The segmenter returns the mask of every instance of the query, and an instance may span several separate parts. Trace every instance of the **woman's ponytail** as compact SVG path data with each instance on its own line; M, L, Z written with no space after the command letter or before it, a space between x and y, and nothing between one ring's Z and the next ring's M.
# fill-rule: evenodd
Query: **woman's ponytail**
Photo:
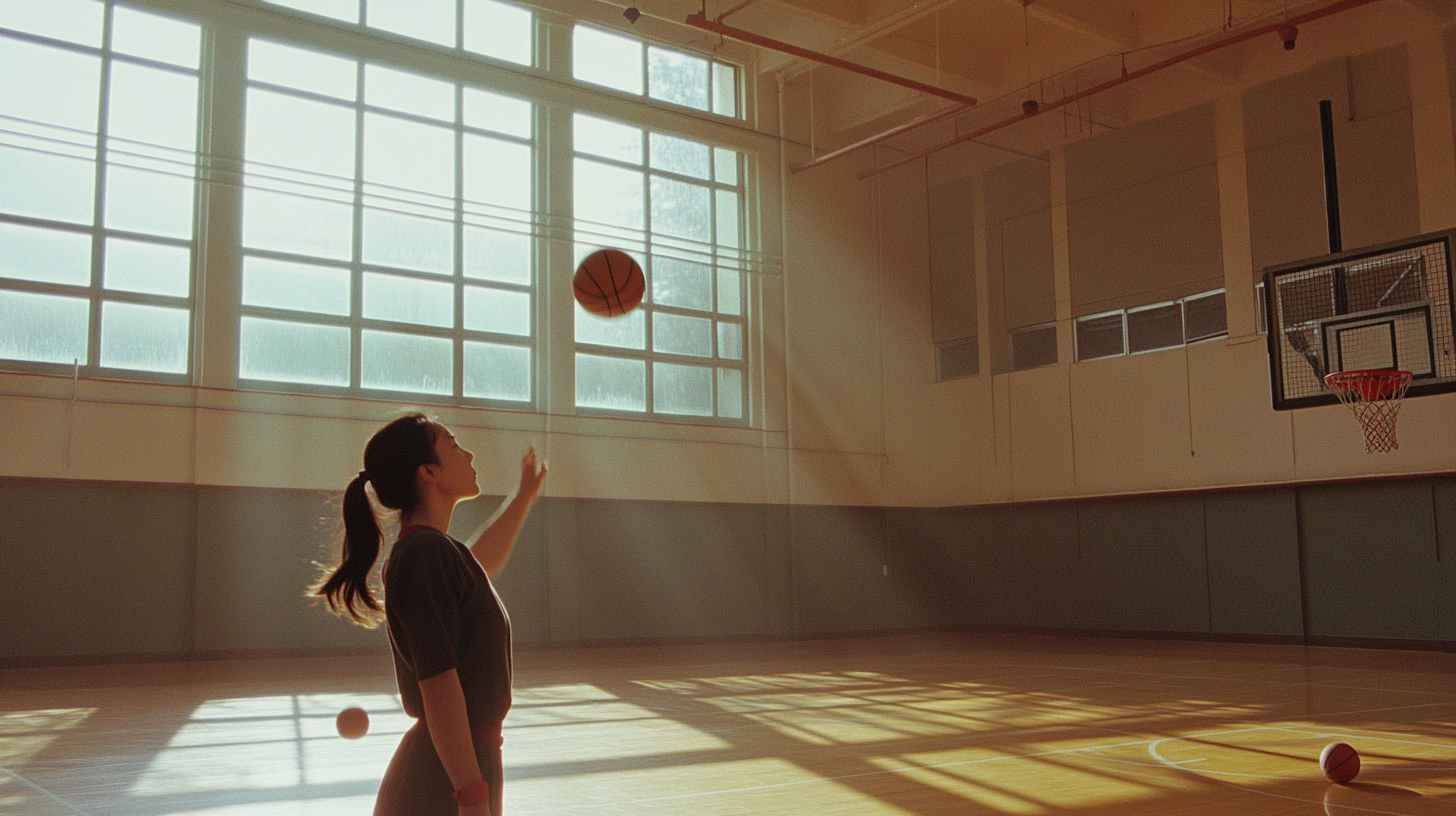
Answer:
M378 625L383 609L369 584L369 578L381 549L382 533L365 489L366 472L361 472L347 487L344 494L342 510L344 534L340 561L323 582L314 589L314 594L325 599L332 611L368 628L373 628Z
M325 599L332 611L368 628L375 628L383 617L383 604L375 595L369 579L382 547L382 532L365 488L365 482L372 483L379 504L408 516L419 502L415 475L422 464L438 464L434 448L439 428L425 414L415 412L404 415L386 425L371 438L364 451L365 469L346 487L342 507L343 542L340 558L335 565L323 568L320 581L309 588L309 595Z

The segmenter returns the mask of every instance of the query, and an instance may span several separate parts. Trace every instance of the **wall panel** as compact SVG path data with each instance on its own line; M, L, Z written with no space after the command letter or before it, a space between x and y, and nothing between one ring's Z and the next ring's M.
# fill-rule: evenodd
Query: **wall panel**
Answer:
M1086 628L1142 631L1209 632L1209 610L1202 500L1198 497L1137 499L1082 504L1078 506L1079 566L1086 584L1087 605L1083 624Z
M0 611L0 657L121 656L152 653L182 653L189 649L192 630L194 511L192 491L182 487L91 485L69 482L0 482Z
M1449 564L1437 560L1436 516L1431 483L1422 481L1309 487L1300 491L1308 626L1310 635L1429 640L1456 640L1456 606L1450 602L1456 587ZM1448 508L1446 489L1442 489L1443 508Z
M1205 498L1211 632L1263 635L1302 635L1303 629L1300 581L1299 545L1295 495L1293 490L1245 491L1211 495Z

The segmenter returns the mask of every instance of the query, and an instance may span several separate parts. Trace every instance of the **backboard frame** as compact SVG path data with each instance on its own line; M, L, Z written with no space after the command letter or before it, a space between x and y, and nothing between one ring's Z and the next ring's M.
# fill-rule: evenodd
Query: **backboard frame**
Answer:
M1331 307L1328 314L1302 320L1300 324L1321 330L1326 324L1336 328L1345 323L1377 323L1382 314L1392 314L1424 308L1426 312L1432 373L1420 376L1410 385L1406 397L1423 396L1456 391L1456 375L1437 376L1443 364L1450 369L1456 364L1449 342L1439 345L1432 327L1440 320L1447 326L1456 326L1456 283L1453 279L1453 268L1456 264L1456 230L1448 230L1268 267L1263 272L1265 325L1269 328L1266 336L1270 367L1272 401L1274 410L1288 410L1340 403L1336 395L1323 389L1323 376L1339 368L1316 372L1321 384L1321 393L1287 397L1282 347L1288 329L1281 322L1279 311L1280 291L1278 281L1302 272L1331 268L1333 286ZM1363 262L1402 251L1429 247L1444 254L1444 297L1436 298L1422 288L1422 303L1400 303L1389 307L1350 312L1341 298L1345 278L1352 266L1359 272ZM1329 339L1322 330L1318 339L1319 363L1324 366L1329 359ZM1440 275L1437 270L1422 271L1428 276Z

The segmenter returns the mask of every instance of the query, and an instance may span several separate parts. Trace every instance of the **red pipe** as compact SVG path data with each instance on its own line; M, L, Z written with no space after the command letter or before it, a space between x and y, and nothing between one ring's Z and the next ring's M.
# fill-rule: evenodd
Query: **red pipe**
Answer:
M1068 97L1041 105L1036 113L1016 115L972 132L965 134L899 160L858 174L861 180L901 167L955 145L978 138L1013 124L1076 102L1082 99L1193 58L1291 26L1313 21L1377 1L1375 0L1342 0L1323 8L1276 23L1254 29L1217 41L1121 76ZM873 137L858 144L871 143L879 137Z
M720 14L716 19L719 22L731 15L738 12L758 1L756 0L744 0L733 8Z
M769 38L707 19L703 13L699 12L689 16L686 21L688 25L753 45L789 54L801 58L826 64L924 93L952 100L966 106L977 105L976 99L881 71L787 43Z

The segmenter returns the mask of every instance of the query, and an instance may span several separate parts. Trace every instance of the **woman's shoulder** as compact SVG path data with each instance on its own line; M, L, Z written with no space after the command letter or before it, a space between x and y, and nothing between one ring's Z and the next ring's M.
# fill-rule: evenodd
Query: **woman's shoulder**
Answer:
M404 532L393 546L389 559L390 569L399 569L409 565L422 565L436 563L450 563L459 559L459 549L454 540L444 533L429 527L415 527Z

